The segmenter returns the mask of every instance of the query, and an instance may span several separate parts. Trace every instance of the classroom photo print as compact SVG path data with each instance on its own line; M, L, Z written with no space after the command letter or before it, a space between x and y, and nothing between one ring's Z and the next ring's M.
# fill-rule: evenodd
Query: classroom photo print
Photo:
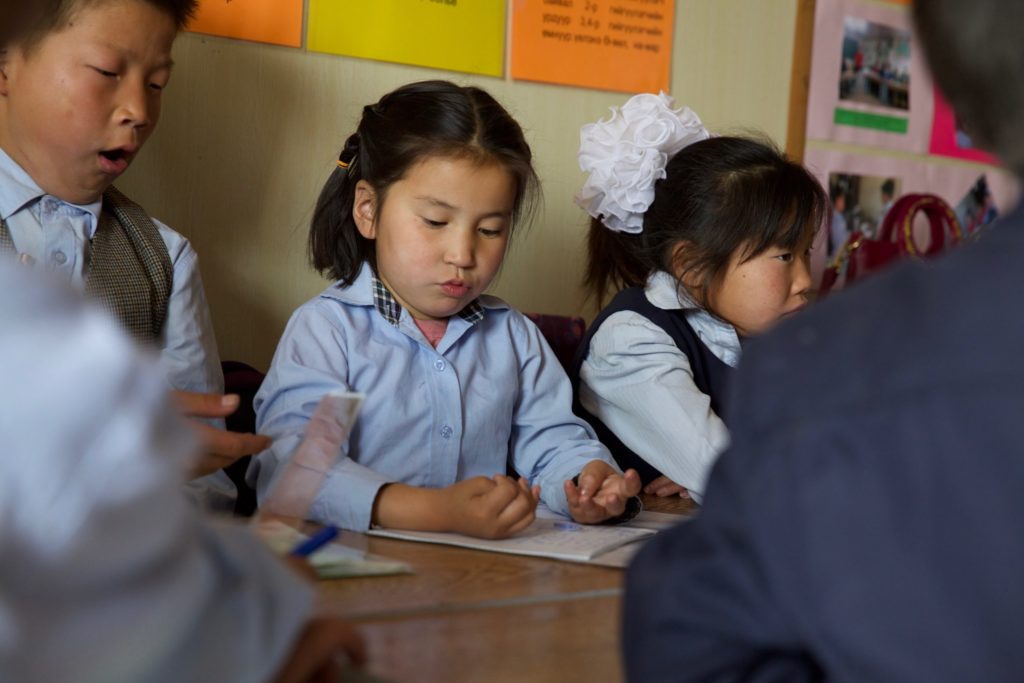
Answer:
M858 232L869 238L877 238L884 217L894 200L900 196L902 184L900 178L846 173L830 173L828 177L829 196L832 202L832 215L830 224L828 253L830 259L843 245L851 233Z
M910 56L910 33L887 25L856 17L846 16L843 22L843 33L838 87L840 100L885 108L905 111L909 110L911 61Z

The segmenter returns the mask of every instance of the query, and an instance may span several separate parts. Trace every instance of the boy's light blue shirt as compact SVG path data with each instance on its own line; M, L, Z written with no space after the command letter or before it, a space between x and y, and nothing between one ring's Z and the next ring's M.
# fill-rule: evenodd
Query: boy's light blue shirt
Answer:
M6 222L17 252L31 257L38 266L44 267L79 289L84 289L88 269L87 256L90 242L97 229L102 202L76 206L46 194L24 169L0 148L0 218ZM157 220L153 220L168 250L173 269L172 291L169 298L167 316L162 337L157 341L160 366L169 385L172 389L205 393L223 393L223 377L212 322L198 266L198 257L186 238ZM216 509L232 509L236 488L224 472L217 472L187 484L187 489L203 505ZM214 426L223 427L223 420L209 420Z
M262 500L301 439L301 432L321 397L329 391L358 391L367 395L348 445L312 506L308 517L314 521L362 531L370 527L372 505L380 488L390 481L431 488L444 487L469 477L505 474L507 461L533 484L540 484L542 502L554 511L569 514L562 484L595 458L615 465L588 425L571 413L572 388L559 362L536 327L522 315L494 296L479 297L485 315L476 323L454 315L436 349L431 346L404 309L394 326L374 306L372 269L366 265L350 288L335 284L296 311L282 337L269 372L255 400L258 431L274 438L274 446L254 459L249 474Z
M77 206L46 194L31 177L4 150L0 149L0 216L6 223L18 253L28 255L40 266L45 267L80 289L84 287L88 271L87 255L90 242L97 228L102 202ZM153 219L168 250L173 268L173 284L163 336L158 342L161 366L171 387L180 390L214 393L223 392L223 379L210 315L198 267L197 255L185 237Z

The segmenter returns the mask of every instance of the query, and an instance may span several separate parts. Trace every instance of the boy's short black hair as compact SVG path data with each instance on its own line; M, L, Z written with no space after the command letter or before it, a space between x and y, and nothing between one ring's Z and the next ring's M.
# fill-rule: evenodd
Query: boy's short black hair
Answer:
M1021 46L1021 28L1024 24L1024 4L1018 0L915 0L913 7L915 25L936 81L965 125L974 142L998 155L1006 165L1020 175L1024 174L1024 127L1020 124L1024 116L1024 50Z
M10 36L29 49L39 43L44 37L69 25L76 13L87 7L100 5L111 0L35 0L34 7L30 15L23 15L25 22L19 29L16 36ZM198 0L135 0L139 2L145 2L167 13L174 21L178 31L182 31L193 17L198 6Z
M47 12L51 11L50 6L55 6L59 0L39 0L26 2L3 0L0 3L0 47L21 38L24 34L40 17L45 16Z

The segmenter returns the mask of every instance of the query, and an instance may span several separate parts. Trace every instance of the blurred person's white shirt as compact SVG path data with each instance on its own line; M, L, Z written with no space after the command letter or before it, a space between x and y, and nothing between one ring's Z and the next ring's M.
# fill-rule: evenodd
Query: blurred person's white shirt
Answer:
M212 525L182 497L183 462L196 444L170 405L156 359L144 356L103 313L83 307L80 301L41 276L0 261L0 426L0 680L22 682L215 681L265 681L282 666L312 607L313 593L244 528Z

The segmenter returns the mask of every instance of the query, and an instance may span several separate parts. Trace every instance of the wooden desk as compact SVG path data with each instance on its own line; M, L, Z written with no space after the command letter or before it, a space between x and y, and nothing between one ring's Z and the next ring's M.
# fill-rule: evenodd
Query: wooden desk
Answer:
M622 570L553 560L382 538L344 532L341 536L342 544L367 550L372 553L408 563L414 570L414 574L380 577L363 577L321 582L324 603L353 619L447 613L468 609L502 608L509 606L563 598L567 596L618 595L621 585Z
M371 673L396 681L437 682L540 683L574 681L614 682L622 680L619 637L620 596L556 601L502 608L478 609L446 614L428 614L398 619L365 619L357 622L368 643Z
M345 532L338 542L411 564L414 575L356 578L321 582L322 605L332 613L341 614L356 623L367 640L371 673L399 682L526 681L541 683L571 680L615 681L622 680L619 635L623 572L619 569L374 537ZM692 510L692 503L679 499L645 499L646 508L683 514Z

